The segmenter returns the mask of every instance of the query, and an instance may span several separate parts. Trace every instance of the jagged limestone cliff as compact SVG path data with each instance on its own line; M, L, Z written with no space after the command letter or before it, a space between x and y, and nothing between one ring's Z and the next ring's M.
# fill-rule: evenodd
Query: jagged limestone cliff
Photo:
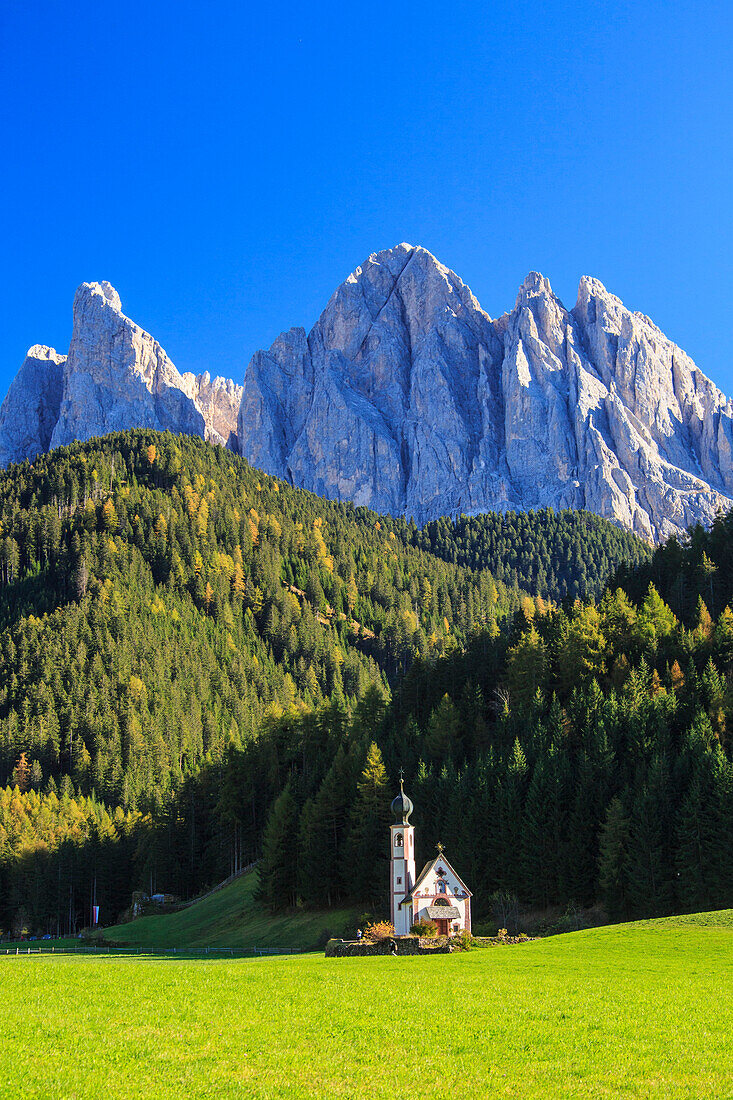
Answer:
M115 430L144 427L199 435L214 443L236 447L236 418L243 388L227 379L180 374L156 340L123 314L119 295L108 282L82 283L74 297L73 330L68 357L38 346L31 349L0 410L0 460L3 464L33 457L40 451Z
M254 464L315 492L424 520L448 513L545 506L586 508L652 539L660 539L733 505L732 405L686 356L643 315L629 311L595 279L582 278L576 308L567 312L543 276L532 272L521 287L513 310L492 321L460 279L424 249L405 245L373 255L338 288L310 334L294 328L253 358L247 370L238 431L241 452Z
M65 356L44 345L35 345L29 349L24 362L12 383L0 409L0 466L30 458L49 449L52 435L58 418L62 396Z
M113 430L142 426L192 433L239 450L253 464L317 493L423 521L445 514L540 507L584 507L656 541L733 506L733 404L644 315L629 311L594 278L582 278L575 307L568 312L543 276L531 272L520 289L514 308L496 320L488 317L463 281L424 249L404 244L370 256L336 291L310 333L294 327L252 358L242 387L227 379L179 373L157 341L122 313L119 297L109 283L83 283L75 296L73 337L67 358L39 345L31 349L0 410L0 463L19 461L49 447Z

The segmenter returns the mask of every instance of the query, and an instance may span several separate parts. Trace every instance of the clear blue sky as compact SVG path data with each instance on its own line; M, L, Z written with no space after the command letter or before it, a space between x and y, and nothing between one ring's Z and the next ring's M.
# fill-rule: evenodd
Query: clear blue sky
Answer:
M336 285L371 252L405 240L422 244L460 274L493 317L510 308L527 270L540 269L570 308L582 273L596 275L629 306L649 314L727 392L733 395L733 277L733 9L729 3L615 2L597 3L399 2L289 4L126 2L7 2L0 16L3 169L0 366L3 393L31 343L68 347L73 291L82 280L107 279L118 288L126 312L155 335L181 370L209 370L241 380L250 355L293 324L312 325Z

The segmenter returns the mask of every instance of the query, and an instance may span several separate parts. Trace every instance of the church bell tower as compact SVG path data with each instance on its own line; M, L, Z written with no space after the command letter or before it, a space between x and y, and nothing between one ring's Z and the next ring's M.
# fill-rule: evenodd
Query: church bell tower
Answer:
M404 792L402 779L400 779L400 792L391 803L391 809L394 816L394 822L391 826L391 919L396 935L408 935L413 922L411 893L415 882L415 863L414 828L408 821L414 805Z

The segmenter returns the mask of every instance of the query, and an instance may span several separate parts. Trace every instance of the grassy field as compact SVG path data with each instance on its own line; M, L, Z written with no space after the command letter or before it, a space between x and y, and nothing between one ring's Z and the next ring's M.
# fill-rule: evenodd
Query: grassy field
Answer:
M225 961L73 956L1 957L0 1030L7 1040L0 1048L0 1095L47 1098L226 1097L395 1097L413 1089L460 1097L733 1097L733 911L574 933L518 946L492 948L447 956L327 960L319 955Z
M347 925L354 929L360 912L348 909L319 912L306 911L273 915L267 912L254 898L257 881L255 872L243 876L210 896L179 912L141 917L130 923L104 929L103 938L117 943L149 948L174 948L231 947L249 951L256 947L279 947L311 948L320 943L326 931L340 936Z

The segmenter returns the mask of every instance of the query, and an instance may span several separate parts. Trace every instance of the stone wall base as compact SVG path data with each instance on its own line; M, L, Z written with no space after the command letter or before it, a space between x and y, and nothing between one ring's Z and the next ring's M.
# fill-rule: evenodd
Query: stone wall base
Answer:
M391 941L389 939L377 942L357 941L346 941L332 938L327 944L325 950L326 957L346 957L388 955L392 953ZM410 955L430 955L451 953L446 938L422 937L410 936L408 937L395 937L396 951L399 956Z

